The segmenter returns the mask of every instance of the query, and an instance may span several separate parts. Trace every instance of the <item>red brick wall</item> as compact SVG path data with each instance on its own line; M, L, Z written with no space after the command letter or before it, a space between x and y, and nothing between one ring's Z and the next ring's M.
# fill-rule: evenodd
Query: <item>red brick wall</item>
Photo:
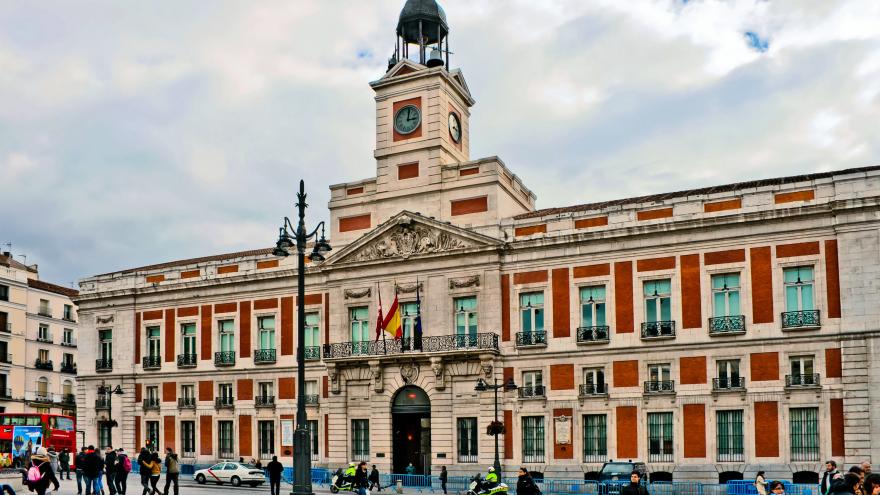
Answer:
M511 380L514 376L514 368L512 367L504 367L503 370L503 381L506 383L510 378Z
M143 397L143 387L141 383L136 383L135 386L135 403L139 405L142 401Z
M459 176L466 176L478 174L480 171L480 167L473 167L469 168L461 169L459 171Z
M144 445L142 442L142 438L141 427L142 429L141 420L141 416L134 416L135 424L135 443L138 448Z
M210 380L206 381L198 381L198 401L213 401L214 397L213 381Z
M515 237L526 236L535 234L540 233L547 233L547 228L546 224L537 224L539 225L534 225L515 228Z
M154 275L145 277L145 282L150 284L155 283L159 283L165 280L165 276L162 274L158 274L160 275Z
M199 430L198 435L201 455L212 455L213 424L213 419L211 415L199 416Z
M704 265L711 265L742 262L745 262L745 249L736 249L731 250L712 252L708 252L704 254Z
M503 415L503 420L505 428L505 432L503 440L504 459L513 459L513 443L514 439L513 435L514 431L513 418L512 410L504 410Z
M750 380L754 382L757 381L768 381L779 380L779 357L777 352L766 352L762 353L751 353L750 358Z
M638 429L637 408L634 406L616 406L616 423L617 453L616 458L636 459L638 456Z
M753 322L757 324L762 323L770 323L774 322L773 301L772 272L771 263L771 251L769 247L750 248L751 281L752 285L752 307Z
M684 255L680 256L681 268L682 324L684 329L701 329L703 325L701 312L702 308L701 295L701 273L700 258L698 254Z
M614 267L615 301L615 310L616 322L615 333L634 333L633 298L633 282L632 261L626 261L624 262L615 262Z
M417 162L415 163L411 163L398 165L398 180L402 180L419 177L419 163Z
M176 335L175 320L175 311L172 309L167 309L165 312L164 324L165 322L165 362L175 362L176 358L175 353L175 339Z
M829 348L825 350L826 374L826 378L842 378L842 371L841 348Z
M279 260L275 259L274 260L258 261L256 264L256 268L259 270L264 269L275 268L279 266Z
M676 261L674 256L669 257L643 259L637 260L637 271L640 272L675 269Z
M202 307L201 316L201 335L200 341L201 360L212 360L212 321L212 305L206 305Z
M198 270L182 271L180 274L180 278L182 279L199 277L201 275L200 270L196 269Z
M523 284L547 282L548 280L548 270L540 270L539 271L535 271L515 273L513 279L514 286Z
M222 313L232 313L237 311L237 303L233 302L226 303L220 303L214 305L214 312L219 314Z
M501 310L502 332L502 341L510 341L510 328L511 324L510 319L510 276L506 274L502 274L500 283L501 287Z
M198 316L199 312L198 306L194 306L190 307L185 307L177 308L177 317L187 317Z
M602 216L600 217L595 217L579 219L575 220L574 225L575 229L583 229L587 228L603 226L608 225L608 216Z
M238 272L238 266L237 264L233 264L231 265L221 266L217 268L217 274L223 274L234 273Z
M570 322L569 269L567 268L552 269L552 302L553 300L552 330L554 338L566 338L570 337Z
M240 350L240 357L245 358L251 356L251 301L242 301L239 305Z
M269 298L267 299L261 299L253 301L253 310L259 310L276 309L278 306L278 298Z
M176 402L177 399L176 394L176 380L171 382L162 382L162 402Z
M293 296L281 297L281 317L280 353L282 356L294 354L294 345Z
M612 365L613 381L613 386L616 388L629 387L635 387L639 386L639 379L638 360L629 360L627 361L614 361Z
M560 444L556 442L555 420L553 420L554 455L554 459L573 459L574 449L573 447L574 443L564 444ZM553 410L553 418L564 416L568 417L570 422L574 421L572 408L558 408ZM573 437L574 434L574 429L572 424L571 433Z
M451 201L451 215L456 216L475 213L484 212L488 211L488 201L486 196L481 197L457 200Z
M329 397L329 377L325 375L325 376L322 377L322 397L326 399L327 398Z
M362 215L348 217L339 219L339 232L346 232L360 230L369 229L371 225L371 214L367 213Z
M673 213L673 209L671 208L665 208L650 210L641 211L637 212L637 219L641 221L672 217Z
M805 201L814 199L816 193L812 190L806 190L802 191L799 191L784 193L775 194L774 199L775 203L778 204L797 201Z
M176 433L175 429L176 425L176 417L171 415L167 415L163 417L164 426L164 439L165 445L161 447L170 447L176 451L177 451L176 444Z
M296 398L295 391L295 377L282 377L278 379L278 386L279 400L294 399Z
M253 379L237 379L237 400L246 401L253 400Z
M778 403L774 401L767 402L755 402L754 406L755 416L754 430L755 436L755 453L756 457L779 457L779 432Z
M830 399L830 413L831 435L831 440L832 456L841 457L845 455L844 417L843 406L843 399Z
M704 212L708 213L728 210L739 209L742 207L742 200L738 198L735 199L720 201L709 203L704 203Z
M573 278L581 278L603 276L610 275L610 263L603 263L601 264L579 266L573 267Z
M832 318L841 318L841 312L839 270L838 249L836 240L825 240L825 269L828 306L827 317Z
M705 404L683 404L684 458L706 458L706 429Z
M803 243L785 244L776 246L776 254L777 258L795 257L798 256L815 255L819 254L820 250L819 242L801 242Z
M240 415L239 418L238 430L239 444L239 454L242 456L252 456L252 432L253 424L251 415Z
M574 364L555 364L550 366L550 390L572 390L575 388L574 383Z
M163 310L151 310L143 312L143 319L146 321L162 319L163 315Z
M707 384L707 358L704 356L698 356L696 357L684 357L680 358L680 374L681 384L685 385L690 384Z

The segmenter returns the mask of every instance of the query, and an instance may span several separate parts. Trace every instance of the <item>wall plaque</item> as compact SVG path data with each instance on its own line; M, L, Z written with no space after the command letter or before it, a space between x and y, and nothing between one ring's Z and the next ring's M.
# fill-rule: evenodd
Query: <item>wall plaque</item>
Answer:
M567 416L558 416L554 418L556 438L556 444L560 445L567 444L571 444L571 417Z

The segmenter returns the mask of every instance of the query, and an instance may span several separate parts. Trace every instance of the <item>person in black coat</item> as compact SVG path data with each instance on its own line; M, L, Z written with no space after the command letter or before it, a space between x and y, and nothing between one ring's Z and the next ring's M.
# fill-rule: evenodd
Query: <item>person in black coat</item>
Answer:
M54 486L56 492L60 487L59 482L53 470L45 448L39 447L36 454L32 455L31 460L32 464L38 467L41 474L41 479L30 486L39 495L45 495L48 490L50 483Z
M358 466L355 475L354 482L354 486L357 490L359 495L366 495L368 487L368 483L367 462L361 462Z
M633 470L631 474L630 484L623 487L620 493L622 495L648 495L648 492L644 485L641 485L641 474L638 470Z
M517 495L539 495L541 492L526 468L522 466L519 470L516 491Z
M830 490L830 494L844 495L846 494L855 495L856 491L856 486L860 483L860 479L859 475L848 471L840 480L835 480L832 484Z
M273 456L272 461L267 464L266 469L268 473L271 495L280 495L280 489L281 481L284 469L283 465L277 460L277 456Z

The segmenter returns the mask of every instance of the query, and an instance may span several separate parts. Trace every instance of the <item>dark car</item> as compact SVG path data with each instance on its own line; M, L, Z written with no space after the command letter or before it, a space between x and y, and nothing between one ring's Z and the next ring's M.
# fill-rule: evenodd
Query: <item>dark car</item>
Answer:
M599 472L598 481L607 483L624 485L630 483L630 475L634 470L641 473L641 478L643 482L647 482L647 468L645 462L633 461L611 461L605 463ZM620 485L615 487L609 486L609 493L618 493ZM613 491L612 488L618 488Z

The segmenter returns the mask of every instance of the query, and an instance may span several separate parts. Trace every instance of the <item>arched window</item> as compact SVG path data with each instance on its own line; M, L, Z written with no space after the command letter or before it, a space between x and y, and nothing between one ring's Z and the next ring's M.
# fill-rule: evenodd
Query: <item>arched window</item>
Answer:
M72 381L68 380L65 380L62 385L62 392L64 395L66 397L73 394L73 385Z
M394 399L392 407L392 413L430 413L430 401L426 393L421 388L411 385L404 387L398 391Z
M38 394L45 396L48 392L48 379L45 377L40 377L37 381L37 390Z

